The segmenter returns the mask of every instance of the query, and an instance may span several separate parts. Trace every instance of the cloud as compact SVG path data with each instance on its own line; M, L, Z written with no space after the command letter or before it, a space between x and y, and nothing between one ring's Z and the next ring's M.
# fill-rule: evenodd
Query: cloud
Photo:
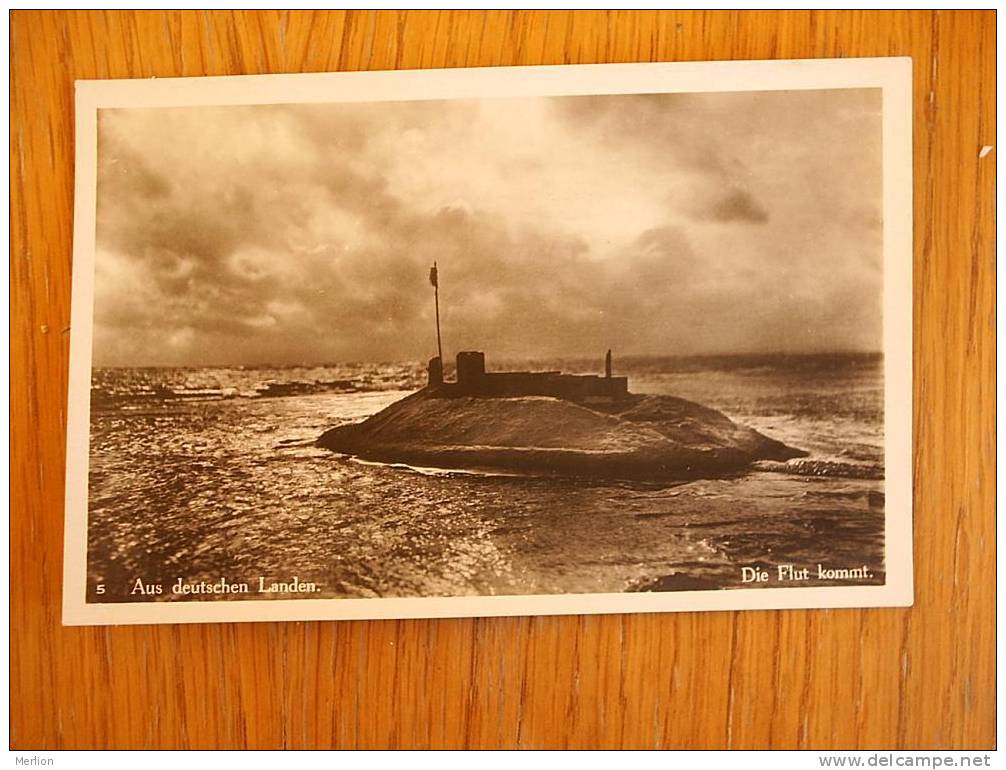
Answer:
M497 356L584 355L611 347L626 353L683 353L770 350L872 349L880 344L880 253L879 98L869 91L625 96L101 111L100 115L96 285L95 360L98 365L295 363L303 361L424 359L433 351L433 308L426 273L434 258L440 263L445 341L449 349L482 348Z
M720 222L744 222L760 224L768 221L768 215L759 203L755 201L750 192L742 190L731 190L710 206L695 213L697 218Z

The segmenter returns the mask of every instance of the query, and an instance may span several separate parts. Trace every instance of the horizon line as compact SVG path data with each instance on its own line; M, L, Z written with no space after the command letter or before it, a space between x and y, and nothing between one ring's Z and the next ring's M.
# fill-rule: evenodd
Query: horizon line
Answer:
M97 365L92 362L90 369L163 369L238 368L252 369L261 368L307 368L346 365L373 364L416 364L425 366L429 359L403 358L375 360L355 359L288 362L284 363L278 362L259 361L251 363L193 363L119 364ZM613 355L615 360L644 360L667 359L687 360L719 358L766 357L811 357L884 356L884 350L859 350L841 349L827 351L797 352L789 351L669 354L649 353L630 353ZM589 361L595 358L602 360L604 356L580 355L507 355L495 357L489 360L502 361ZM454 365L454 358L448 358L444 365Z

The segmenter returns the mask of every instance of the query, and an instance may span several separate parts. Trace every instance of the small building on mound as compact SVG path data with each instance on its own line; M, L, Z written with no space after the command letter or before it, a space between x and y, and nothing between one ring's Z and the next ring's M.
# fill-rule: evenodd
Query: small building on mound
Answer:
M612 376L610 351L606 354L605 375L581 375L565 374L558 371L514 371L486 372L485 355L482 351L463 351L456 355L456 382L444 382L442 361L438 356L430 360L428 370L428 387L444 397L459 396L497 398L532 396L546 396L573 401L618 400L628 397L628 378Z

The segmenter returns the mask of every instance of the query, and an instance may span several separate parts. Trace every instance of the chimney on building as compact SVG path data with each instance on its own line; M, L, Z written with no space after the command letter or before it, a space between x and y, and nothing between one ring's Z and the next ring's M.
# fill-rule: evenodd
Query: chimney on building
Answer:
M462 390L471 391L478 389L485 374L485 357L482 351L463 351L456 354L456 376L458 385Z
M429 360L428 365L428 386L433 387L440 387L443 383L443 370L441 357L437 356Z

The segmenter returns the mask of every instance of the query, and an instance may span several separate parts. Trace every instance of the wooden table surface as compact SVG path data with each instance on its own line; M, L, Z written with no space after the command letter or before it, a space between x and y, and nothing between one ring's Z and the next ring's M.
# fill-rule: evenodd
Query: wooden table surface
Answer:
M995 150L980 158L981 147L995 143L995 15L993 11L760 12L37 12L11 13L11 744L12 749L185 747L232 748L374 747L989 748L995 743L994 332ZM72 96L74 79L567 63L869 56L913 56L915 77L915 510L916 606L910 609L726 612L690 614L87 628L61 628L60 603L73 176Z

